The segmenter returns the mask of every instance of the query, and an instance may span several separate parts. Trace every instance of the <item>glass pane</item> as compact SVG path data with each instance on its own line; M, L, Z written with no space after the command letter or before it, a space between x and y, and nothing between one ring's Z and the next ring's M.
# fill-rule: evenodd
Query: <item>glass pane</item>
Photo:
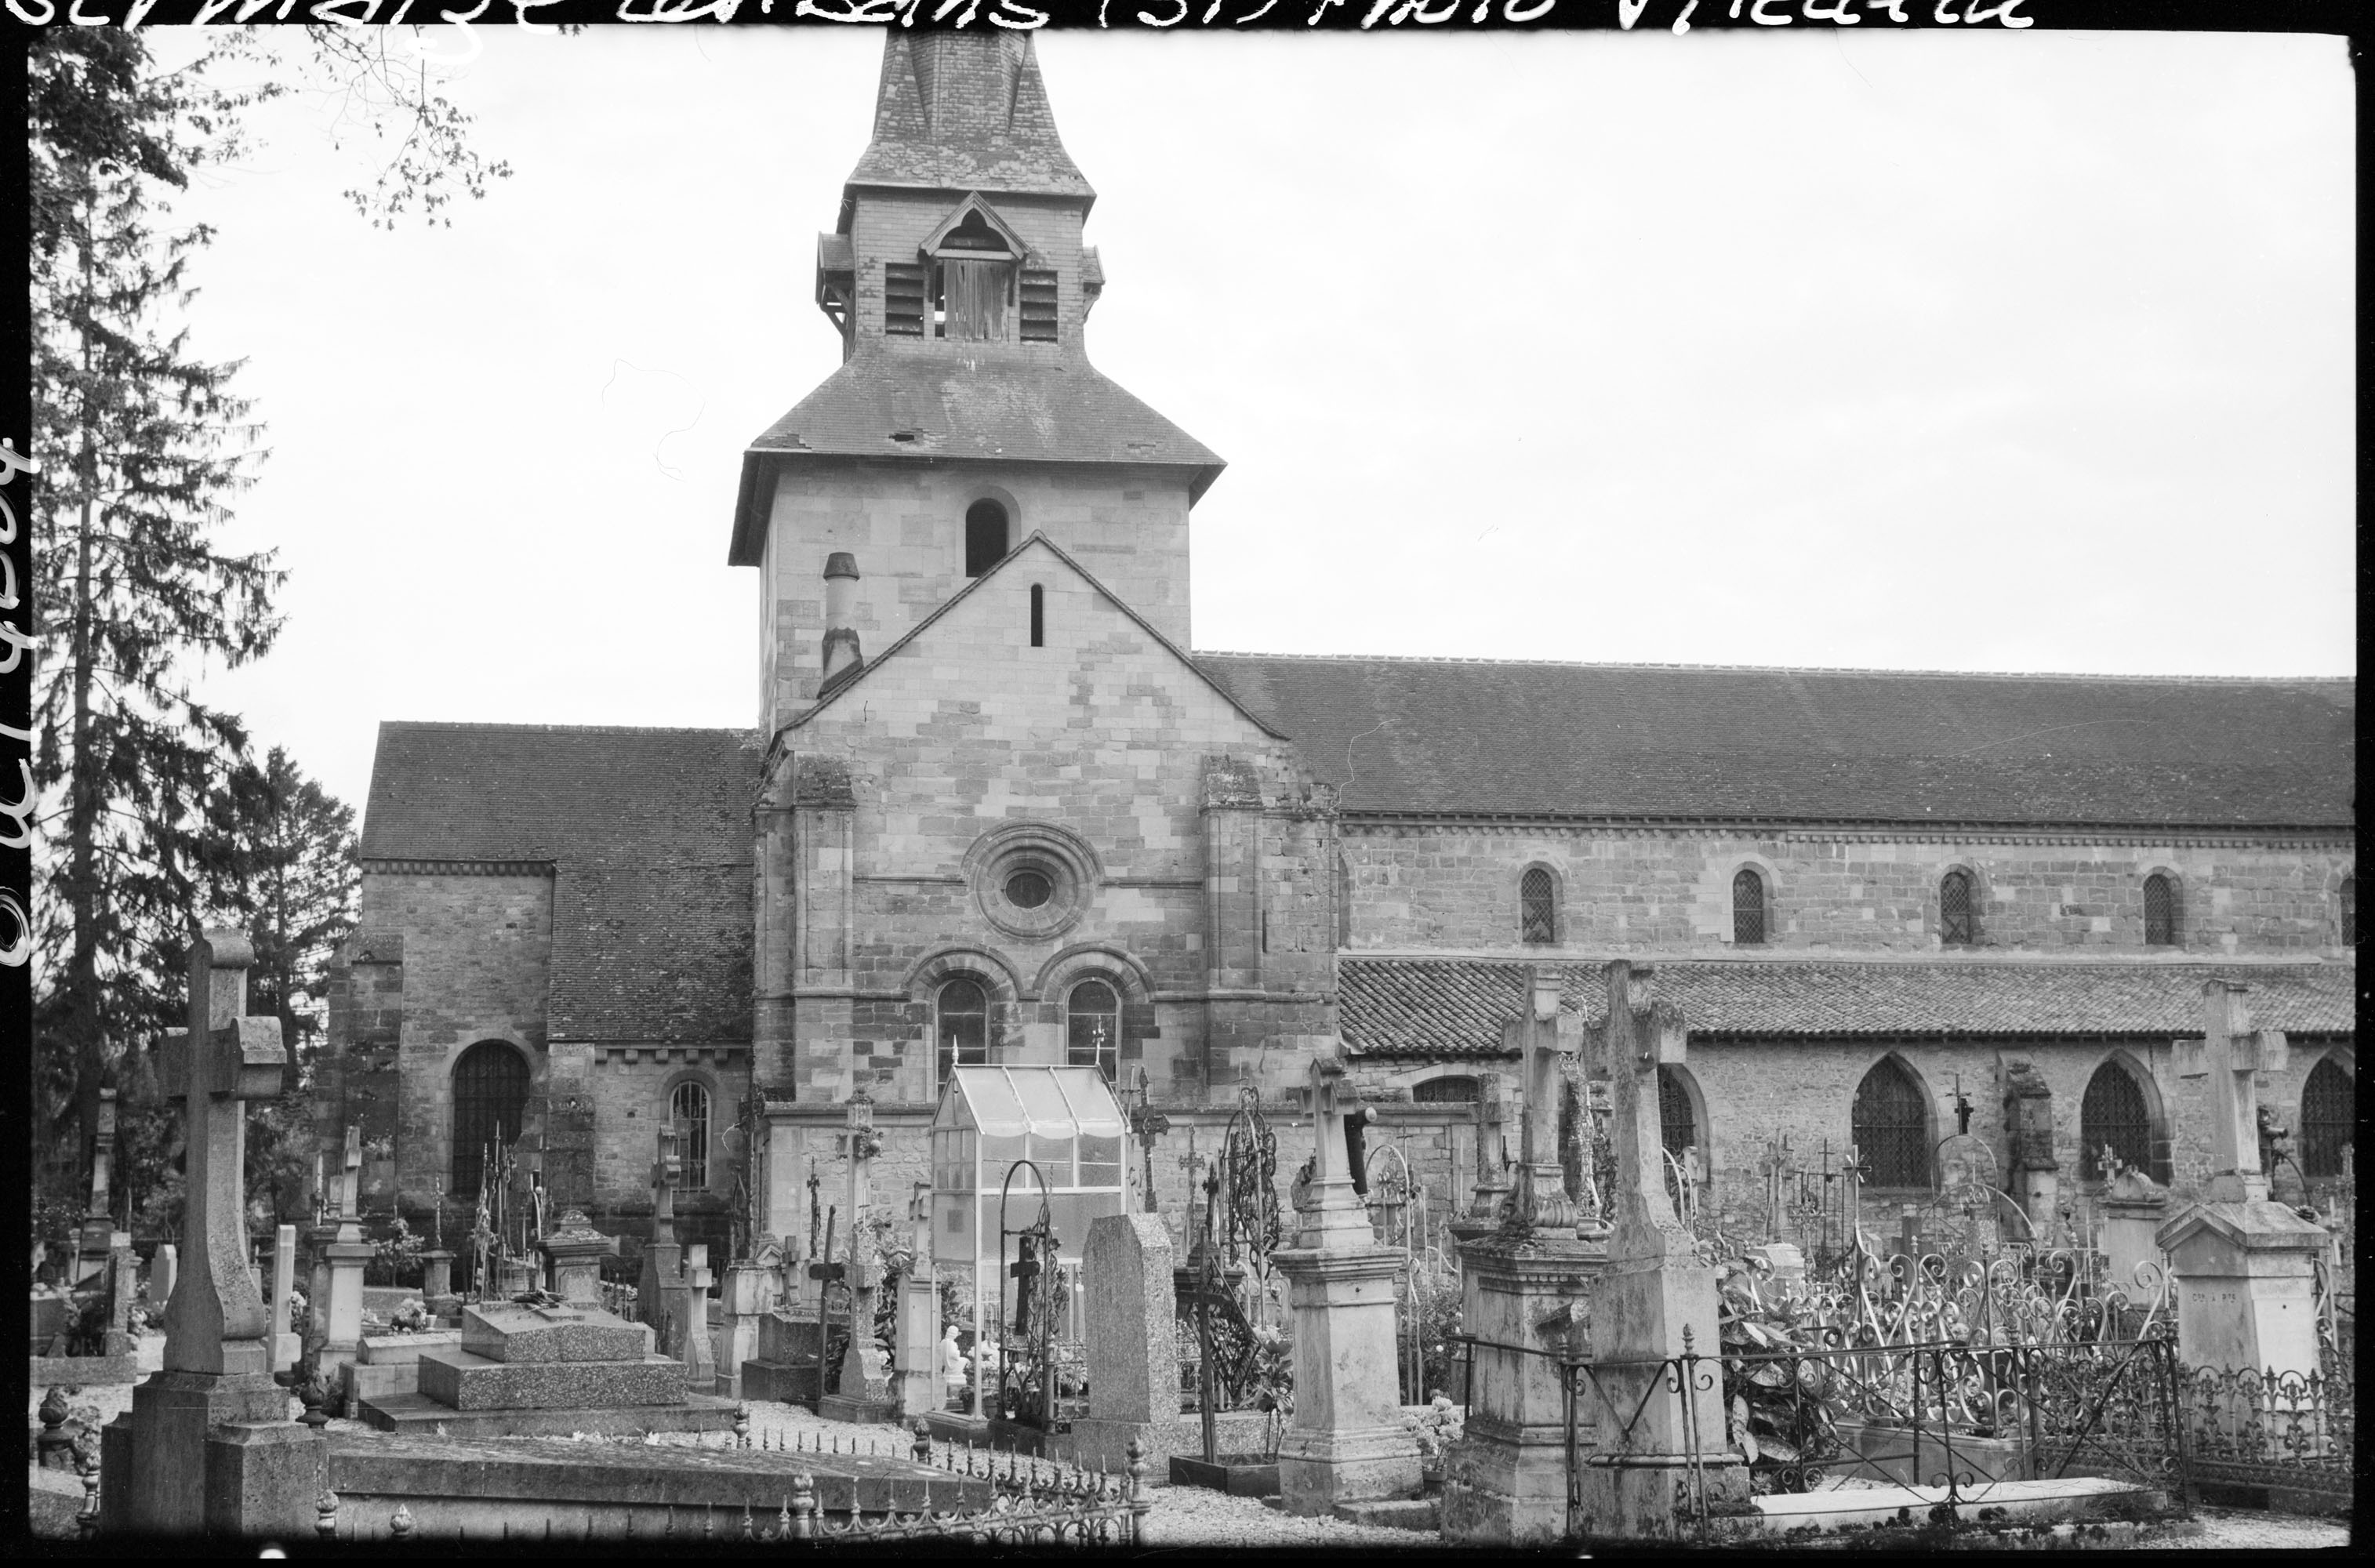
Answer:
M982 1139L978 1180L984 1191L994 1193L1004 1184L1010 1166L1024 1157L1025 1139L1021 1137L992 1137ZM1027 1188L1031 1185L1026 1174L1017 1178L1018 1185Z
M1034 1126L1046 1131L1069 1130L1073 1121L1069 1105L1055 1083L1052 1075L1044 1071L1017 1071L1010 1076L1024 1111Z
M934 1200L935 1217L933 1230L935 1257L941 1259L959 1258L970 1260L974 1246L974 1234L970 1220L975 1206L965 1195L951 1193L937 1194Z
M1074 1140L1069 1137L1050 1138L1034 1134L1028 1140L1029 1157L1038 1167L1047 1184L1052 1187L1067 1187L1074 1185L1073 1158Z

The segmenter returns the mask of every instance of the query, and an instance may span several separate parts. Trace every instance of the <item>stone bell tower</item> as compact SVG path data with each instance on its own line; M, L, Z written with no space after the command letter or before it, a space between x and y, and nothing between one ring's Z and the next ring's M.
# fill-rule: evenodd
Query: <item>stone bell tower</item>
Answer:
M1029 34L888 31L870 143L846 183L834 230L818 237L813 295L843 341L844 367L759 436L745 453L728 560L762 571L761 723L770 737L1035 532L1044 533L1176 645L1188 646L1188 511L1223 466L1213 454L1094 370L1085 355L1084 324L1105 285L1100 259L1082 233L1094 195L1059 140Z

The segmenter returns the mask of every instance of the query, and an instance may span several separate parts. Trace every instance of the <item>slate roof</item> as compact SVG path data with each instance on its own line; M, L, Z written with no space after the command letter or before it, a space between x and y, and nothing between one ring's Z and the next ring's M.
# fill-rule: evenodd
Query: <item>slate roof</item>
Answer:
M360 847L365 863L404 860L548 863L555 878L548 1025L551 1039L742 1042L750 1036L752 841L750 816L761 763L755 737L733 730L394 723L382 724Z
M1296 740L1315 774L1340 786L1344 809L1385 813L2097 825L2169 824L2347 828L2355 819L2355 682L2347 679L2250 680L1603 665L1203 653L1197 659L1251 710Z
M846 184L1069 195L1081 197L1084 211L1094 194L1061 145L1029 33L1008 32L887 31L872 139Z
M952 358L903 348L876 348L847 362L752 442L744 457L729 564L756 566L762 559L771 464L820 455L1140 465L1188 468L1191 500L1199 497L1225 465L1218 455L1080 358L982 357L972 370Z
M2253 1022L2299 1034L2349 1034L2355 1031L2354 970L2344 966L2293 966L1837 963L1803 961L1667 961L1654 965L1658 995L1678 1004L1694 1036L1739 1039L1826 1038L2128 1036L2164 1039L2198 1035L2202 984L2215 976L2246 984ZM1340 1029L1353 1052L1385 1056L1498 1056L1504 1023L1523 1003L1524 963L1479 960L1347 958L1339 963ZM1563 973L1564 1010L1599 1023L1605 1016L1604 981L1598 964L1550 965Z

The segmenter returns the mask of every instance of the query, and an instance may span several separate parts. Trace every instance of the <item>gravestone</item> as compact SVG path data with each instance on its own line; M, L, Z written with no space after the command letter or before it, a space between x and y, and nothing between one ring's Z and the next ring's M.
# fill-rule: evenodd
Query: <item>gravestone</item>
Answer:
M1623 1464L1587 1464L1581 1475L1580 1508L1591 1534L1638 1539L1677 1539L1687 1532L1691 1515L1684 1498L1718 1515L1744 1511L1750 1491L1746 1463L1731 1446L1716 1358L1720 1354L1717 1275L1672 1209L1663 1178L1656 1076L1659 1066L1684 1063L1688 1035L1679 1008L1655 996L1650 969L1620 960L1606 966L1608 1010L1600 1048L1613 1088L1616 1173L1607 1268L1592 1298L1591 1339L1599 1374L1584 1381L1578 1399L1590 1407L1604 1458L1609 1445L1622 1444ZM1675 1362L1690 1353L1708 1358L1693 1370Z
M939 1312L935 1279L929 1216L930 1185L927 1183L916 1183L909 1211L911 1263L901 1282L897 1314L894 1400L898 1415L911 1421L942 1407L939 1378Z
M296 1537L310 1528L326 1474L324 1438L290 1421L288 1395L271 1379L266 1309L246 1265L242 1171L245 1102L278 1094L287 1060L278 1018L242 1016L253 949L238 932L207 930L190 946L189 1028L165 1042L164 1080L184 1102L183 1270L168 1306L163 1369L135 1387L131 1408L102 1432L103 1527L112 1532Z
M582 1209L564 1209L556 1227L538 1242L550 1265L554 1292L566 1305L601 1307L600 1271L602 1259L618 1256L618 1238L595 1231Z
M2054 1152L2052 1100L2050 1086L2027 1060L2015 1058L2006 1062L2003 1072L2003 1115L2011 1176L2009 1189L2029 1223L2033 1234L2040 1239L2051 1235L2057 1214L2058 1164Z
M2108 1178L2102 1198L2101 1245L2109 1282L2124 1291L2136 1291L2142 1283L2138 1271L2146 1263L2159 1267L2164 1261L2157 1235L2168 1218L2168 1193L2145 1173L2122 1162L2108 1145L2098 1152Z
M358 1188L361 1161L359 1126L348 1126L339 1166L327 1181L325 1194L326 1213L310 1232L314 1262L312 1274L310 1344L313 1347L325 1381L343 1375L337 1369L354 1362L362 1329L364 1268L376 1250L361 1236Z
M1341 1049L1314 1058L1309 1072L1315 1149L1306 1207L1298 1213L1297 1245L1273 1253L1271 1262L1286 1279L1294 1326L1294 1409L1278 1449L1279 1480L1287 1513L1326 1515L1342 1503L1416 1495L1420 1481L1416 1440L1400 1421L1395 1281L1408 1260L1401 1249L1379 1245L1350 1171L1345 1120L1357 1104Z
M277 1226L272 1267L272 1296L269 1308L270 1367L276 1373L284 1373L295 1366L300 1355L299 1336L290 1331L297 1230L292 1224Z
M782 1288L782 1248L775 1236L762 1233L755 1239L750 1256L729 1265L726 1272L716 1376L717 1393L728 1397L742 1397L742 1366L756 1356L761 1321L779 1303Z
M1176 1300L1170 1234L1159 1216L1138 1212L1093 1220L1084 1252L1088 1414L1072 1421L1069 1457L1081 1467L1126 1470L1131 1444L1141 1448L1149 1475L1167 1475L1180 1402L1174 1322Z
M644 1322L656 1329L660 1352L679 1362L687 1385L706 1393L715 1386L716 1370L707 1319L706 1279L696 1286L688 1272L674 1224L673 1191L680 1177L677 1129L669 1124L656 1133L657 1150L651 1175L655 1208L650 1237L644 1245L638 1288L638 1309Z
M1504 1047L1517 1051L1525 1091L1518 1181L1495 1229L1462 1244L1463 1330L1478 1337L1461 1440L1446 1456L1439 1517L1445 1539L1473 1544L1537 1545L1561 1540L1567 1526L1567 1437L1565 1385L1557 1358L1589 1355L1592 1293L1607 1257L1603 1240L1583 1238L1557 1158L1560 1102L1566 1064L1583 1045L1580 1020L1561 1011L1561 985L1554 971L1530 969L1521 1013L1504 1029Z
M870 1162L880 1147L880 1136L871 1129L871 1100L861 1091L850 1097L850 1128L845 1135L845 1149L848 1161L848 1249L843 1276L849 1291L850 1329L835 1390L820 1400L817 1412L823 1418L863 1424L889 1421L894 1412L888 1362L875 1338L874 1327L881 1269L864 1244L860 1222L868 1201Z
M2242 984L2215 979L2204 984L2203 1039L2177 1043L2180 1077L2208 1079L2213 1170L2202 1201L2163 1226L2156 1238L2176 1276L2180 1358L2188 1367L2246 1368L2263 1373L2308 1374L2319 1370L2313 1283L2316 1255L2329 1244L2325 1229L2269 1200L2267 1177L2261 1164L2255 1088L2257 1072L2285 1070L2288 1049L2281 1031L2251 1029Z
M112 1214L111 1172L117 1132L117 1097L114 1090L102 1087L86 1212L78 1231L78 1244L72 1282L79 1288L105 1290L111 1287L110 1258L116 1250L129 1246L130 1235L114 1229Z

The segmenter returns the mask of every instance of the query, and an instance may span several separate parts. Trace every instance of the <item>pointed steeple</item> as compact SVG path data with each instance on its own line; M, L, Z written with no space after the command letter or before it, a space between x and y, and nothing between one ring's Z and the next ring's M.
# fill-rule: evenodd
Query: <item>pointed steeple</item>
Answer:
M1082 198L1083 211L1094 194L1060 143L1029 33L890 30L886 36L872 140L846 183L852 189L862 186L1038 194Z

